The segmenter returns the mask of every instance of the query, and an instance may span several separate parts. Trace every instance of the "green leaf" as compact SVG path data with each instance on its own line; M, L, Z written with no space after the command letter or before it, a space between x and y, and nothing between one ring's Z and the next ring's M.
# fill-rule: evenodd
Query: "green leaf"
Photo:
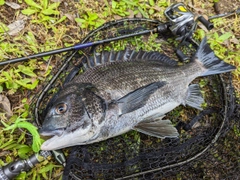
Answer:
M9 30L9 29L4 23L0 22L0 33L3 33Z
M44 9L46 9L48 5L48 0L42 0L40 1L43 8Z
M36 77L38 76L34 73L32 68L30 67L25 66L21 65L18 65L18 67L20 71L21 72L31 77Z
M0 5L4 5L5 3L5 1L4 0L0 0Z
M137 2L127 0L121 0L126 3L124 4L126 4L134 6L138 6Z
M116 1L112 1L112 8L115 9L117 5L117 2Z
M15 141L11 140L9 140L9 141L1 145L0 148L2 149L14 143L17 143ZM3 120L2 123L4 122ZM7 123L3 123L5 124ZM5 126L6 125L4 125L4 126Z
M148 14L140 7L138 7L138 9L142 15L146 18L149 18Z
M49 9L42 10L42 13L45 15L58 15L61 13L59 11L48 8Z
M39 81L40 80L35 80L29 87L29 89L33 89L38 85Z
M25 138L25 134L27 133L24 132L23 131L18 139L17 143L19 143Z
M154 12L154 10L152 9L151 10L150 8L149 13L151 16Z
M154 4L154 0L149 0L149 2L150 6L154 6L155 2Z
M24 128L28 130L31 134L33 138L32 147L32 148L34 152L38 152L40 149L41 143L41 139L39 133L38 135L37 127L36 127L32 124L26 121L27 120L19 117L18 117L15 122L15 123L10 126L5 123L2 121L1 121L6 128L3 129L6 130L13 130L13 131L17 128Z
M37 46L36 45L37 42L34 35L30 30L26 36L26 39L29 44Z
M25 171L21 171L21 173L14 179L17 180L26 180L27 178L27 173ZM23 157L22 159L27 159ZM21 158L21 157L20 156L20 158Z
M55 165L51 163L47 165L46 166L41 168L39 171L39 173L42 173L40 174L45 173L49 171L52 171L54 167L60 167L57 165Z
M199 35L200 39L202 39L206 36L204 30L202 29L198 29L197 32Z
M59 7L60 3L53 3L47 7L49 8L47 9L55 9Z
M14 80L17 81L15 82L22 86L28 89L32 89L31 90L35 88L38 84L39 80L35 80L32 84L31 81L31 80L27 78L19 80Z
M87 12L88 16L89 16L89 20L92 21L98 19L98 15L95 13Z
M216 31L213 35L215 39L218 39L219 37L218 33Z
M7 146L4 148L3 147L3 151L15 149L19 144L15 143L13 144L11 144Z
M233 35L229 32L228 32L224 34L219 37L218 40L221 40L219 41L223 42L231 37Z
M8 89L14 90L15 88L15 90L19 88L19 85L16 83L12 81L6 81L5 84L7 89Z
M28 156L26 154L30 152L31 150L31 148L29 146L25 145L24 145L20 148L16 147L18 148L18 152L17 150L19 156L21 157L19 158L24 158L24 159Z
M79 18L75 18L75 21L78 23L84 23L86 20Z
M64 16L62 17L56 22L53 24L55 25L64 21L64 20L68 17Z
M9 73L10 72L4 71L1 73L8 79L6 80L10 80L11 82L12 78Z
M27 15L31 15L39 11L36 9L26 8L28 9L25 9L21 11L23 13L21 14Z
M23 122L18 123L17 127L18 126L20 128L25 128L31 133L33 137L33 141L32 148L34 152L38 152L40 149L41 143L41 139L39 133L38 135L37 127L36 127L30 123L25 121Z
M38 4L36 3L32 0L24 0L26 4L28 4L30 6L38 9L42 9L42 7Z

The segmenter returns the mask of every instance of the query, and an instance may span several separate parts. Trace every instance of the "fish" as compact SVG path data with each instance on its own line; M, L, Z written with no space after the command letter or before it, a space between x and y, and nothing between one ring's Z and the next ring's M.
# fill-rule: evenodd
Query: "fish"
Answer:
M235 69L235 66L229 64L218 58L208 44L206 38L204 38L188 64L181 65L176 61L165 55L158 52L135 51L128 49L116 52L115 51L96 53L92 56L86 57L83 63L84 73L75 76L70 82L66 83L51 101L46 110L46 114L42 126L39 130L40 135L50 137L41 146L41 150L55 150L73 146L90 144L112 138L127 132L133 130L149 135L160 138L178 138L179 134L177 130L169 119L163 117L179 105L187 105L200 110L202 109L201 105L204 101L198 84L191 84L195 78L229 72Z

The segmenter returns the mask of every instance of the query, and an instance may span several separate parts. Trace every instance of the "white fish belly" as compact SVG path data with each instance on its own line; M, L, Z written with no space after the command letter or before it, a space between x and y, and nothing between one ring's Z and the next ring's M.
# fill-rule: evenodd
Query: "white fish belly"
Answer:
M163 116L167 113L171 111L175 108L181 104L178 102L173 101L171 102L165 103L165 104L148 112L142 116L142 120L146 120L150 118L155 118Z

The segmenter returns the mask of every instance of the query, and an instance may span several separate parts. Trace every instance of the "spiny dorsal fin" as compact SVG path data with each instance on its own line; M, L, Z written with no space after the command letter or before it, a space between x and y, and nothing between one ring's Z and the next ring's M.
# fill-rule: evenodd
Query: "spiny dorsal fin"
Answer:
M97 66L114 62L123 61L121 62L128 61L155 61L159 63L159 65L173 66L177 66L177 61L171 59L167 56L158 52L154 51L150 52L142 51L137 52L133 50L127 49L126 50L120 51L115 51L107 52L109 51L104 51L100 53L96 53L92 56L84 58L83 63L83 67L84 65L85 69L93 68Z

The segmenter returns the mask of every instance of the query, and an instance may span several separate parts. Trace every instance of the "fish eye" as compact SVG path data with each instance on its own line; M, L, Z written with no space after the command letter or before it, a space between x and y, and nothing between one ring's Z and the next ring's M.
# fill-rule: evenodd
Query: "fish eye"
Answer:
M62 114L66 112L67 110L67 104L63 103L58 104L55 108L55 112L58 114Z

